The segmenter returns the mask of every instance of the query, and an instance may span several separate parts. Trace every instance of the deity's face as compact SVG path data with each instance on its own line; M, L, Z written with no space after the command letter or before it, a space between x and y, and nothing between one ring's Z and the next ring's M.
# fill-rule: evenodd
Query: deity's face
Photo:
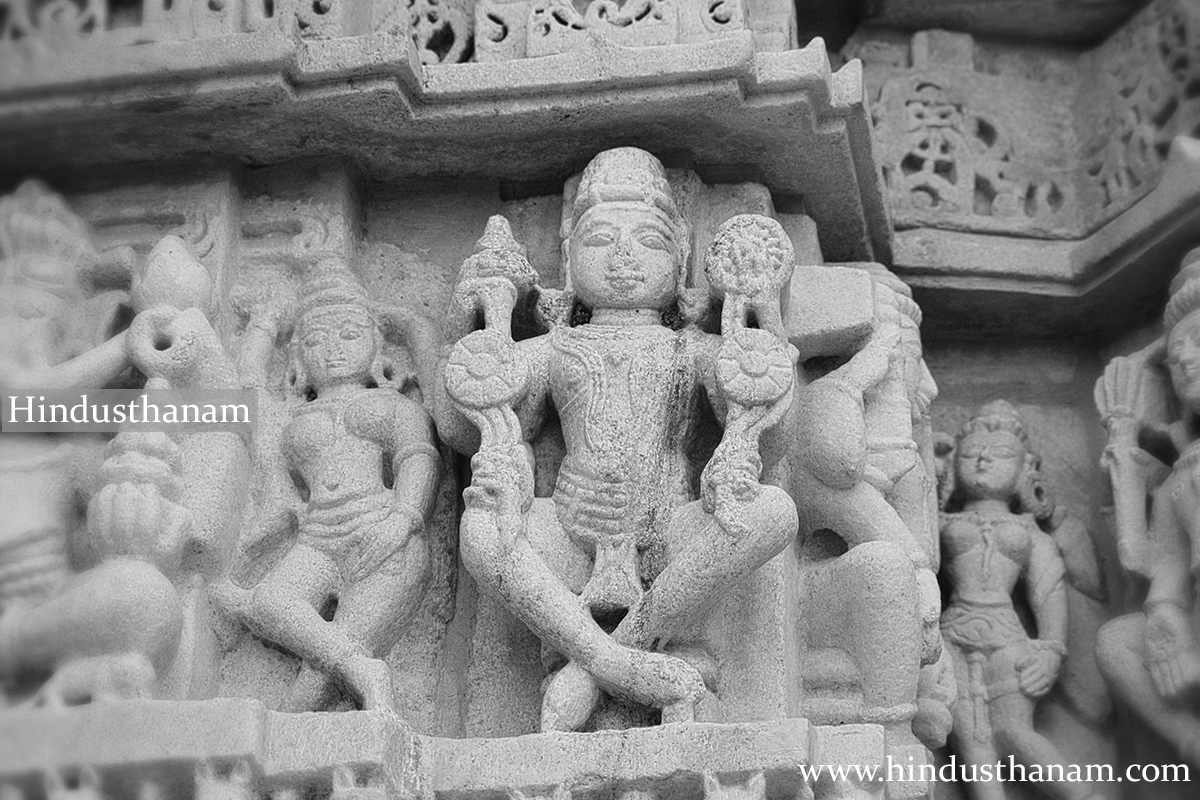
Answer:
M1176 394L1188 409L1194 413L1200 413L1200 310L1190 314L1172 328L1167 343L1167 362Z
M960 440L956 453L956 468L957 484L969 499L994 499L1007 500L1015 495L1027 459L1027 451L1020 438L1012 432L1002 430L992 431L980 430L969 433Z
M657 209L640 202L611 202L597 205L587 211L575 226L569 244L572 288L579 299L593 309L663 309L676 298L679 263L679 249L669 224Z
M340 383L360 382L368 377L377 352L377 345L374 325L367 312L340 307L310 312L301 319L298 332L300 339L300 356L310 384L317 389Z

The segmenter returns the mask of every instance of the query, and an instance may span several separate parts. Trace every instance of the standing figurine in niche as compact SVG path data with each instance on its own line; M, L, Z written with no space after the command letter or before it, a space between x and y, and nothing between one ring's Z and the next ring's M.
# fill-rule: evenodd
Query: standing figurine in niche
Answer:
M104 525L94 513L82 547L73 547L86 476L78 474L86 452L99 444L89 436L9 433L0 434L0 681L26 693L29 678L47 679L36 698L51 705L153 695L157 678L170 665L178 635L179 609L172 583L146 558L106 558L106 537L124 543L138 535L117 525ZM7 396L97 390L110 385L133 363L128 332L115 332L131 297L127 290L87 291L107 281L128 286L136 256L129 247L100 252L86 223L41 182L28 181L0 202L0 391ZM150 513L137 520L153 547L156 535ZM103 506L104 492L92 502Z
M952 483L941 525L944 576L952 591L941 621L943 636L954 661L959 694L950 741L958 755L969 765L993 764L1012 754L1025 767L1066 765L1056 746L1033 727L1036 702L1054 687L1066 655L1067 611L1066 567L1054 539L1037 524L1054 510L1041 484L1037 456L1030 451L1027 434L1015 409L1003 400L984 405L960 430L953 455ZM1046 782L1037 784L1050 797L1074 800L1097 797L1087 782ZM1013 592L1023 580L1038 637L1029 636L1014 606ZM970 791L975 800L1004 800L1004 785L996 780L970 783Z
M394 646L422 600L431 562L424 530L435 496L440 464L430 418L419 405L385 384L381 337L376 318L356 280L343 265L328 260L318 265L303 286L291 349L291 417L278 444L297 488L291 507L263 510L259 540L296 522L296 543L257 586L249 591L228 583L221 587L219 603L259 635L296 653L304 662L284 708L288 711L314 710L328 701L329 677L342 680L365 709L394 707L390 670L382 658ZM391 465L389 489L385 457ZM330 621L322 616L334 607Z
M1142 613L1128 615L1109 622L1100 631L1097 655L1101 670L1116 695L1125 701L1147 724L1179 750L1189 764L1200 768L1200 613L1197 606L1196 580L1200 570L1200 357L1200 248L1187 254L1181 271L1172 283L1164 318L1165 336L1137 354L1112 360L1097 386L1097 402L1110 436L1103 462L1112 476L1118 552L1122 566L1133 575L1150 581ZM1182 407L1182 419L1169 423L1174 413L1170 389ZM1153 500L1149 517L1146 510L1146 492L1152 492Z
M708 258L710 284L724 300L721 336L706 333L684 316L688 231L660 162L644 150L621 148L596 155L584 172L563 233L568 289L557 305L574 324L557 324L544 334L513 343L510 334L512 315L521 295L537 291L536 277L502 218L492 218L478 252L463 264L443 336L416 317L405 321L438 421L439 433L460 452L475 454L460 536L463 560L475 579L567 662L546 684L541 717L542 730L578 730L586 725L604 692L662 710L663 722L691 719L694 703L705 689L699 669L678 657L683 632L729 588L783 549L795 537L796 510L785 490L760 484L759 437L779 422L792 403L793 360L781 332L779 294L792 269L791 243L776 222L762 217L741 216L727 222ZM534 498L530 442L554 406L567 448L552 498ZM700 478L697 500L689 449L703 413L705 395L726 432Z

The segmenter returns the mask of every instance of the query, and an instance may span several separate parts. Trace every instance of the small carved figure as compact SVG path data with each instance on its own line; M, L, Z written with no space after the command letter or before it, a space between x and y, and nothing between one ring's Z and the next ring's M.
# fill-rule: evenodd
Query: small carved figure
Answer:
M52 436L8 434L0 442L0 503L0 553L0 678L10 681L50 673L36 698L46 703L65 704L154 695L161 674L171 666L182 625L178 596L167 574L177 567L191 516L179 503L179 452L166 436L123 434L113 440L100 474L104 485L88 504L85 549L97 564L73 575L67 556L78 486L69 472L75 447ZM3 248L6 287L0 318L8 329L0 362L0 388L5 394L99 389L134 363L149 377L166 381L157 368L165 360L186 371L195 366L195 348L183 355L158 335L179 316L198 323L211 336L195 340L220 349L200 310L178 311L209 291L208 273L168 236L153 251L133 278L133 309L140 313L130 329L91 347L96 332L110 332L130 294L118 290L86 299L80 284L83 271L130 280L132 254L128 250L103 259L93 246L86 225L42 185L30 181L0 203L0 244ZM169 251L186 259L171 257L170 280L163 282L161 262Z
M513 343L509 324L520 297L536 291L536 278L502 218L495 218L460 274L443 338L416 317L405 321L427 385L444 389L431 395L440 434L462 453L475 453L460 536L464 562L477 581L568 662L548 680L542 707L543 730L577 730L586 724L604 692L663 710L663 721L688 720L705 684L698 669L664 650L729 588L783 549L796 533L796 509L784 490L760 484L759 437L776 425L792 403L793 358L782 342L779 293L792 269L791 243L776 223L763 217L736 217L721 230L706 261L712 288L724 298L720 336L704 333L684 317L688 231L660 162L644 150L621 148L600 153L586 168L563 233L568 289L560 305L575 324L555 324L548 333ZM558 414L566 447L553 498L533 498L533 466L527 443L542 427L552 406ZM700 476L697 500L689 447L702 415L702 391L725 426L725 434ZM542 308L555 306L547 291Z
M285 708L295 711L315 710L328 700L329 676L342 680L365 709L393 708L394 701L390 670L382 658L394 646L424 595L430 560L425 529L441 467L430 419L421 407L384 383L380 326L359 284L344 265L328 260L318 265L303 287L292 344L291 417L277 443L286 469L298 482L290 504L259 511L259 540L296 523L296 544L252 591L225 582L218 591L218 603L260 635L293 651L304 661ZM278 321L251 321L276 329ZM322 617L336 603L331 620Z
M818 560L805 576L809 594L838 611L837 622L825 623L829 612L810 615L807 643L812 664L845 653L860 673L861 721L884 722L911 731L929 746L941 746L949 725L948 700L954 692L938 680L951 674L950 669L921 670L943 658L938 622L941 598L936 576L937 551L930 499L929 472L915 430L936 390L920 352L919 311L902 282L881 268L873 268L874 328L864 345L839 367L816 376L800 390L792 430L790 487L799 511L802 541L819 541L822 532L833 531L849 549L843 556Z
M1066 765L1056 746L1034 728L1035 704L1054 687L1066 655L1068 612L1064 562L1053 538L1038 523L1049 518L1054 508L1041 482L1038 457L1030 450L1027 433L1015 409L1003 400L984 405L960 430L953 456L953 471L940 530L944 557L943 573L952 591L941 621L943 635L954 662L959 695L950 741L960 757L970 764L993 763L1009 755L1026 765ZM1096 797L1091 783L1063 781L1037 784L1048 796L1073 800ZM1037 631L1036 639L1029 636L1014 606L1013 592L1023 580ZM971 782L969 790L974 798L1004 800L1003 783Z
M1113 692L1195 766L1200 766L1200 718L1195 699L1200 696L1200 641L1197 637L1196 580L1200 541L1197 537L1200 506L1196 466L1200 461L1197 419L1200 414L1200 250L1192 250L1174 281L1164 316L1164 337L1132 356L1113 359L1097 386L1096 399L1110 436L1103 462L1112 477L1118 551L1122 566L1133 575L1150 580L1143 611L1111 621L1100 630L1097 652L1098 663ZM1181 406L1182 418L1174 421L1174 400ZM1153 492L1151 511L1147 517L1146 492ZM1174 398L1167 393L1167 376Z

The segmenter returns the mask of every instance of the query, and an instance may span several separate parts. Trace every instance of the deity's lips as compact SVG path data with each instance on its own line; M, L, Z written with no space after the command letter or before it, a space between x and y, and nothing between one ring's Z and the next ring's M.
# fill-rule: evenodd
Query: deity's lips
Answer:
M606 274L606 278L609 284L614 288L620 290L628 290L645 283L646 279L645 274L639 271L621 270L623 271L611 271Z

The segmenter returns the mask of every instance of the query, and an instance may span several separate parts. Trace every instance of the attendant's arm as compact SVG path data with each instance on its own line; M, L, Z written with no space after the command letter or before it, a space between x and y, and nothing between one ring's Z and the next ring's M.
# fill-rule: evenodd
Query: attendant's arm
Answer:
M394 493L397 506L405 510L417 525L423 524L432 511L436 496L436 490L440 468L440 459L436 447L432 419L421 406L401 396L395 411L391 445Z
M29 394L61 391L69 392L103 388L128 367L130 363L126 350L126 333L122 332L95 347L61 364L49 367L28 368L0 361L0 386L8 394Z
M1028 600L1034 615L1039 640L1065 646L1068 622L1068 609L1065 579L1066 567L1058 548L1052 537L1039 531L1033 534L1033 543L1026 578Z
M1065 582L1065 566L1052 537L1038 530L1034 534L1026 577L1029 603L1032 609L1038 629L1038 638L1030 644L1032 652L1017 663L1019 689L1027 696L1035 698L1044 696L1054 685L1066 655L1067 615L1067 602Z

